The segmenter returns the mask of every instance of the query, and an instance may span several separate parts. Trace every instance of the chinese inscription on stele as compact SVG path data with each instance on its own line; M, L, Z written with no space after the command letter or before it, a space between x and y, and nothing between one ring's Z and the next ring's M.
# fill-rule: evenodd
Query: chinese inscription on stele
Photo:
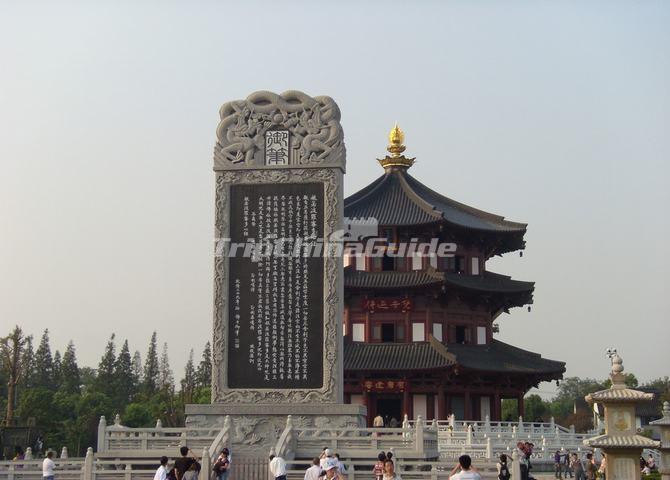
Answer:
M289 134L288 130L270 130L265 133L265 164L275 166L280 165L284 166L289 164Z
M229 259L228 384L229 388L272 388L276 389L319 388L323 387L323 289L324 263L323 252L316 248L317 240L323 237L323 217L324 187L320 183L278 184L231 185L230 193L230 242L249 246L245 250L253 253L231 255ZM281 139L276 142L272 145L281 145Z

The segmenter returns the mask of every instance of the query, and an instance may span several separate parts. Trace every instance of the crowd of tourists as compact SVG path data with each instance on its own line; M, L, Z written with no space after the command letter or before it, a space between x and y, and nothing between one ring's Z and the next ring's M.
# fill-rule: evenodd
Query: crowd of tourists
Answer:
M554 466L555 478L560 479L574 478L577 480L591 480L600 479L605 480L606 461L605 458L598 464L593 454L589 453L585 454L584 459L580 458L578 454L573 452L557 450L554 455Z

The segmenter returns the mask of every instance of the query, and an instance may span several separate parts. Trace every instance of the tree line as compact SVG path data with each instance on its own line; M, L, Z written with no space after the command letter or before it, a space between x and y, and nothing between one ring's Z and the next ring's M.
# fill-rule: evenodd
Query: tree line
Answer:
M611 387L611 379L600 380L591 378L567 377L560 382L557 393L551 400L544 400L537 394L527 395L524 399L525 421L541 421L548 422L550 418L554 417L556 423L566 427L573 424L577 432L585 432L593 428L593 415L591 407L587 406L584 397L591 393ZM661 406L663 401L670 401L670 380L668 376L658 378L642 384L638 380L634 374L628 373L624 376L628 388L639 388L655 392L661 402L657 404L659 418L661 414ZM516 400L503 400L502 409L502 419L518 421Z
M71 340L62 354L58 349L52 354L48 329L44 331L35 349L33 336L25 334L18 325L7 336L0 339L0 413L3 426L33 425L43 438L45 448L58 449L65 445L71 455L82 456L89 446L96 446L98 418L103 415L110 421L117 413L121 415L124 425L131 427L151 427L159 418L165 427L184 425L184 405L190 403L210 403L211 349L208 341L196 366L192 349L180 382L176 383L169 362L167 342L163 343L159 352L157 332L152 333L144 358L138 350L131 353L127 339L121 342L112 334L105 347L97 368L80 367L77 362L75 345Z

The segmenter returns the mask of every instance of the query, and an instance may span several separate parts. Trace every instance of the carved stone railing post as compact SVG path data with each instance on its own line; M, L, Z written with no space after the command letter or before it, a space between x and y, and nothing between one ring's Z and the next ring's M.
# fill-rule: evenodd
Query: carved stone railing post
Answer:
M515 444L517 440L517 430L516 426L512 426L512 439Z
M60 458L63 459L68 459L68 450L66 446L63 446L60 454Z
M490 433L491 431L491 429L490 416L488 415L485 416L484 429L486 433Z
M423 453L425 449L424 446L424 424L422 416L418 414L415 424L415 451Z
M209 455L209 449L204 447L202 454L201 465L201 469L199 473L198 480L210 480L212 464L211 459Z
M31 447L27 447L25 452L24 459L27 460L32 460L33 458L32 448Z
M7 480L14 480L14 478L15 466L13 462L8 466L7 473Z
M467 446L471 446L472 444L472 436L473 434L471 425L468 425L466 433L466 444Z
M489 462L493 459L493 455L492 442L490 437L486 437L486 458Z
M106 425L107 427L105 416L101 416L99 422L98 428L97 443L97 452L106 452Z
M520 433L524 433L524 429L523 418L522 416L519 416L518 425L517 431Z
M82 480L94 480L94 466L93 461L94 459L93 450L90 446L87 450L84 462L83 470L82 475Z
M124 471L124 480L132 480L132 464L130 463L126 463Z

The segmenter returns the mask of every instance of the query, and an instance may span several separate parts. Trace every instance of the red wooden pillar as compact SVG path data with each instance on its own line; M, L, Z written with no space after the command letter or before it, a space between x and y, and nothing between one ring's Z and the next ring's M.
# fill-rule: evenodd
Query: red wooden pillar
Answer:
M493 404L493 418L492 420L498 421L502 421L501 414L501 404L500 391L501 390L497 389L494 391Z
M349 307L345 305L344 312L344 328L347 337L352 338L351 323Z
M446 409L445 394L444 389L445 389L444 385L438 385L438 405L437 420L445 420L447 416Z
M372 329L371 322L372 324L371 314L368 312L366 312L365 317L365 342L369 344L372 340Z
M472 404L471 400L470 393L467 389L464 394L464 420L472 420Z
M413 411L412 398L408 389L409 388L406 388L403 393L403 414L406 414L410 420L413 418Z

